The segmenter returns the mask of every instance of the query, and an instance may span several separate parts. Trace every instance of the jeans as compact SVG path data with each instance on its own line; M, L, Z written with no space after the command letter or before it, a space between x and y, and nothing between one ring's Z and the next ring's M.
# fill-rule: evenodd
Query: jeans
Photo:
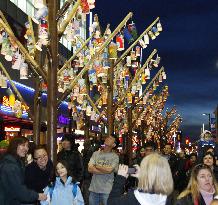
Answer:
M89 205L101 205L99 204L107 205L107 201L109 196L109 194L102 193L98 193L90 192L89 199Z

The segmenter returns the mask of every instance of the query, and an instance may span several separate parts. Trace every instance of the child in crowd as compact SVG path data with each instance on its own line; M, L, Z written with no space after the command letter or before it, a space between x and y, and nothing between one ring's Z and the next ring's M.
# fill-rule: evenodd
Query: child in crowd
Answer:
M44 190L44 192L47 196L47 200L41 203L41 205L84 205L84 201L79 187L77 181L76 183L70 175L69 168L69 166L66 161L62 160L57 163L56 168L56 172L57 176L55 181L49 186L47 186Z

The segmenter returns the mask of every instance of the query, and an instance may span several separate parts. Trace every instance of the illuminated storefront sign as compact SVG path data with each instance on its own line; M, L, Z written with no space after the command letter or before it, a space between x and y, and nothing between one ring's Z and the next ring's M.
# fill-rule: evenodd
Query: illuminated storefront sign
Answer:
M9 132L20 132L20 127L7 127L7 125L4 129L4 131Z
M59 115L58 118L58 122L59 124L63 124L68 125L70 120L69 118L62 115Z

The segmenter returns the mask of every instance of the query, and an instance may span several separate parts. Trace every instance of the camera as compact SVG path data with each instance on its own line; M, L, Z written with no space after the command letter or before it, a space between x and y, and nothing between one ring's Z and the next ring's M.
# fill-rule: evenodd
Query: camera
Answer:
M134 167L129 167L128 170L128 172L126 173L131 174L135 174L136 172L136 168Z

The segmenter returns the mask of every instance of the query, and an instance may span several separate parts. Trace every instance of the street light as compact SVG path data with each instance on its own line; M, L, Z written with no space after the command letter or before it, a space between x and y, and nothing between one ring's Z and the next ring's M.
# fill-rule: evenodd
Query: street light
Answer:
M208 119L209 131L211 131L211 117L210 113L204 113L201 115L208 116Z

